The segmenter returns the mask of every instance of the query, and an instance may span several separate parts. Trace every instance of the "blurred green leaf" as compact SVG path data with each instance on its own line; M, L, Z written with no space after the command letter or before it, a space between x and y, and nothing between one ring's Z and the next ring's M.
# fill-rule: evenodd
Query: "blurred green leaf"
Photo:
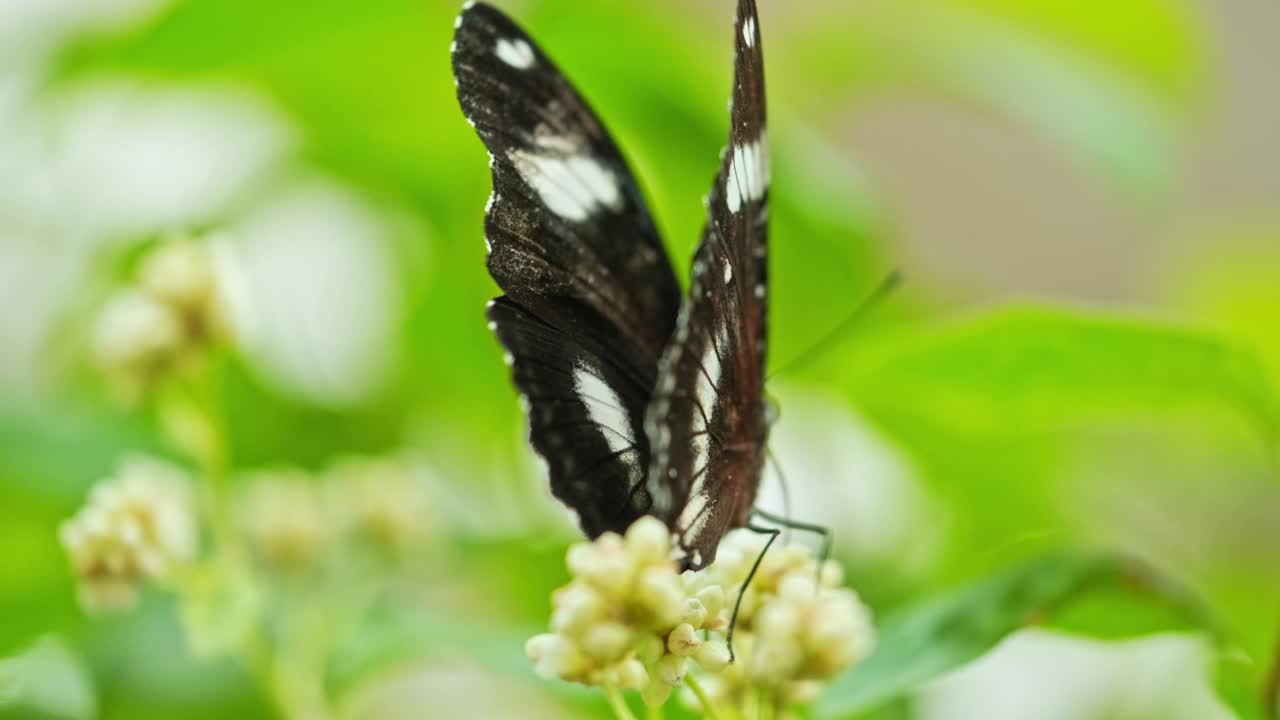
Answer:
M1277 318L1280 314L1280 221L1272 218L1197 233L1191 250L1175 262L1164 293L1172 298L1174 304L1202 322L1256 348L1268 370L1273 383L1280 382L1280 334L1277 330Z
M1155 601L1171 604L1200 627L1212 629L1214 622L1180 589L1153 575L1146 567L1115 556L1076 553L1050 556L1030 561L953 592L895 611L880 624L877 647L873 655L831 686L819 705L822 716L841 717L873 709L979 657L1016 629L1044 621L1067 604L1096 589L1126 587L1139 590Z
M191 658L173 599L154 594L146 598L141 606L128 614L96 617L79 630L77 644L91 666L100 709L99 720L171 720L178 717L193 720L271 720L280 716L269 705L263 690L238 662L228 658L211 661Z
M390 670L422 662L471 663L516 681L535 685L569 706L602 710L606 707L604 693L577 685L537 678L523 650L524 642L536 632L500 624L481 624L463 618L427 617L418 612L404 612L383 608L368 616L342 648L330 671L329 683L333 697L344 698Z
M81 661L59 640L46 638L18 656L0 660L0 718L16 710L29 718L48 718L52 720L88 720L96 716L97 710L91 681Z
M776 60L787 78L817 74L817 83L860 98L914 90L948 96L992 110L1056 139L1077 155L1129 187L1146 188L1167 183L1171 176L1175 129L1202 92L1205 61L1203 41L1180 2L1145 0L1101 13L1092 5L1064 1L1014 2L1006 0L893 0L853 5L846 18L807 24L793 51ZM783 85L788 107L805 107L819 114L830 111L830 96L793 97Z
M1268 714L1265 708L1265 689L1259 689L1266 681L1262 676L1262 671L1255 663L1249 662L1247 658L1228 655L1220 662L1215 679L1215 689L1219 697L1235 712L1240 720L1276 720L1274 713Z
M1042 307L1006 307L978 316L861 344L844 368L846 389L857 405L872 414L914 412L925 414L936 424L970 430L1055 428L1107 414L1223 410L1235 414L1273 439L1279 416L1277 399L1252 352L1208 334L1090 312Z
M944 4L982 14L1040 37L1045 43L1071 49L1121 73L1140 78L1147 88L1173 102L1186 100L1196 92L1202 79L1203 41L1196 27L1191 9L1186 3L1168 0L1134 0L1108 7L1106 12L1098 12L1097 6L1070 0L942 0Z

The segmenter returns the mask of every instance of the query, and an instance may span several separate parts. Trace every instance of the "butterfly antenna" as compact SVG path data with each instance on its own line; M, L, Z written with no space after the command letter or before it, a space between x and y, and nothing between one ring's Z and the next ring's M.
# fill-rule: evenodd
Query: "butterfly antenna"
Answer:
M765 556L773 543L782 532L777 529L753 525L748 522L746 529L759 534L766 534L770 536L755 561L748 575L740 589L736 599L727 634L726 639L730 655L730 663L735 662L735 655L733 647L733 638L741 604L746 591L754 578Z
M865 300L857 306L841 322L804 352L770 374L768 380L792 372L807 365L827 352L848 334L865 316L869 312L874 309L897 289L903 283L903 274L895 269L889 273Z

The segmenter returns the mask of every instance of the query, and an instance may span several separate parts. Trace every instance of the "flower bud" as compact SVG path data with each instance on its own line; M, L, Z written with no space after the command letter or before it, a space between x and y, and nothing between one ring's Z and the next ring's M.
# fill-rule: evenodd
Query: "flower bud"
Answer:
M756 629L762 638L784 642L790 642L798 633L802 619L799 610L787 601L774 600L765 605L756 615Z
M403 558L426 544L433 528L431 507L422 479L406 462L393 458L360 458L341 460L329 470L326 491L332 512L342 530L372 548L394 558Z
M131 401L160 375L173 367L181 355L186 338L181 316L167 305L137 290L123 290L108 302L94 330L92 349L95 363Z
M556 632L574 635L580 634L592 623L602 617L605 611L603 600L595 590L584 584L576 583L557 591L553 599L555 607L551 620L551 629Z
M696 597L705 609L708 618L716 618L725 606L725 594L723 588L719 585L710 585L698 591Z
M636 643L635 650L636 656L640 661L646 665L653 665L662 657L665 652L665 644L662 639L654 635L650 634L645 636Z
M669 551L669 532L664 524L659 520L651 516L644 516L638 520L628 529L625 538L629 550L640 564L656 564L666 561Z
M191 311L198 311L216 297L216 278L208 247L202 243L190 240L179 240L162 244L146 256L140 269L139 284L147 292L161 301Z
M817 592L817 588L814 577L800 572L793 572L783 577L778 586L777 594L785 600L791 603L805 603L814 598Z
M323 555L331 530L317 486L311 477L301 471L288 470L256 473L245 480L241 507L243 527L251 546L262 561L272 569L292 573L309 570Z
M625 625L615 622L606 622L595 625L585 632L582 642L582 649L589 655L602 662L613 662L620 658L626 651L631 643L632 633Z
M624 661L618 665L618 676L617 683L620 688L641 691L649 684L649 675L644 665L640 660L633 658Z
M701 640L692 626L687 623L681 623L668 635L667 647L672 653L681 657L689 657L701 644Z
M634 565L628 556L621 537L613 533L605 533L593 544L578 545L571 548L567 556L567 564L571 572L603 593L615 596L626 591L629 586Z
M654 626L664 627L676 624L683 614L684 598L678 577L667 568L654 567L647 570L641 575L637 588L637 600L648 610Z
M688 598L685 602L685 607L680 621L695 628L701 628L706 622L709 617L705 607L697 598Z
M531 638L526 644L526 653L535 666L535 670L540 676L548 678L569 678L582 671L586 666L586 661L576 647L564 637L553 634L543 634Z
M86 506L60 527L59 535L79 580L82 603L88 610L122 610L133 604L139 587L149 581L163 580L177 567L193 559L197 550L198 531L189 477L181 468L150 458L131 458L122 465L115 478L106 480L95 487Z
M688 666L686 658L673 654L664 655L655 665L654 670L655 675L665 683L672 687L681 685L687 672Z
M730 655L727 643L718 641L703 642L695 651L693 657L699 666L708 672L715 673L719 672L729 665Z

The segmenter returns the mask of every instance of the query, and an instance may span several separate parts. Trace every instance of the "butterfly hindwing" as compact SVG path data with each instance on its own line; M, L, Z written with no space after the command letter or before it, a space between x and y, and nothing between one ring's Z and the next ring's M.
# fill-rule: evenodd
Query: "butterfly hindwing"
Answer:
M488 315L490 326L507 351L507 360L528 416L530 442L546 463L553 494L577 513L582 530L592 538L607 530L623 531L650 507L643 479L649 451L643 432L643 412L653 384L652 371L633 361L638 355L589 309L570 306L570 300L538 300L527 306L502 297L489 304Z
M672 333L680 301L677 281L637 184L603 124L540 48L504 14L482 3L468 4L458 19L452 54L460 105L490 154L493 185L485 220L489 273L506 294L489 305L489 323L504 348L528 418L531 444L546 462L552 493L577 512L583 529L591 538L607 530L621 531L650 508L644 476L649 464L649 444L642 422L656 377L658 360Z
M730 528L744 525L755 496L763 460L765 430L763 391L764 382L767 298L767 235L769 170L763 66L758 19L754 0L740 0L735 27L735 71L729 144L708 198L708 221L693 263L690 292L679 314L672 342L662 357L654 396L646 415L646 429L653 450L647 482L655 514L670 526L688 566L697 569L713 561L720 538Z
M541 49L511 20L489 5L478 3L468 6L459 17L452 54L460 105L490 154L494 186L485 221L489 272L505 293L520 302L532 295L569 297L590 308L636 343L656 361L669 338L680 302L678 282L635 179L601 121Z

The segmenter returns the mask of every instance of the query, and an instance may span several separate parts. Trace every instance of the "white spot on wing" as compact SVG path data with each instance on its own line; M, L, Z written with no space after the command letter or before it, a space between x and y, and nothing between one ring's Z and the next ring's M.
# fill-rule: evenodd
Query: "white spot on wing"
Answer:
M551 155L541 155L520 150L511 150L508 156L527 185L535 191L549 210L567 220L582 221L600 207L619 209L622 204L621 192L614 174L594 158L587 155L577 155L565 158Z
M756 40L756 22L754 17L749 17L743 25L742 30L744 41L749 48L754 47Z
M536 60L532 47L524 40L519 38L512 40L501 37L495 47L495 52L498 57L510 66L523 70L531 68Z
M604 430L603 434L611 452L620 453L633 447L635 443L633 430L630 419L625 410L621 399L611 387L585 367L579 365L574 367L574 379L575 389L586 408L590 419Z
M675 522L675 527L681 530L683 541L698 534L706 523L710 515L707 511L708 498L706 494L700 492L691 495L688 501Z
M726 260L724 266L724 281L726 285L731 284L733 276L732 267L730 262Z
M534 142L538 147L566 154L577 152L582 147L586 144L585 140L579 137L569 137L557 134L545 125L539 125L535 132Z
M770 175L767 138L763 132L757 140L745 145L736 145L732 147L732 154L726 180L725 197L726 205L731 213L736 213L747 203L760 200L764 195L769 185Z
M695 389L695 399L699 407L692 408L693 420L690 427L708 430L703 419L704 414L709 421L713 417L718 398L718 387L721 377L722 367L714 340L709 339L707 348L700 359L702 370L698 371ZM692 438L693 473L702 473L695 482L694 492L700 489L710 460L710 434L705 432Z

